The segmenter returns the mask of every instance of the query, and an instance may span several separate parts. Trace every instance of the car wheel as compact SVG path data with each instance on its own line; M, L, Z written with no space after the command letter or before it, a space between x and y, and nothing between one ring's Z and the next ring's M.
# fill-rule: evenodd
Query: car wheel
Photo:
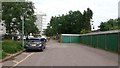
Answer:
M43 49L39 50L42 52L43 52Z
M44 50L46 48L44 45Z
M28 50L29 49L25 49L26 53Z

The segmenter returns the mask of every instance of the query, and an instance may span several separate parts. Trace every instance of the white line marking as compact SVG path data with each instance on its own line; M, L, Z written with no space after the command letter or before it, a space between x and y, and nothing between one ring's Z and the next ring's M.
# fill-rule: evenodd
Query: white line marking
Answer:
M13 60L14 63L18 63L18 61Z
M16 64L11 67L12 68L16 66L24 61L32 55L35 53L32 53L30 54L26 57L20 61L16 63Z

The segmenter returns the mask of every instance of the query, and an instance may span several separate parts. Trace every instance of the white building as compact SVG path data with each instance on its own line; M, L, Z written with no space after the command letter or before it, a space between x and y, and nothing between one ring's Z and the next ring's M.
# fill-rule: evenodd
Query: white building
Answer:
M44 20L44 16L46 16L46 14L36 14L37 17L36 24L40 32L40 34L42 34L44 23L43 25Z
M120 19L120 0L118 3L118 16Z
M40 32L42 29L42 18L40 14L36 14L37 17L36 24Z
M6 28L4 22L5 21L0 20L0 35L2 35L6 33Z

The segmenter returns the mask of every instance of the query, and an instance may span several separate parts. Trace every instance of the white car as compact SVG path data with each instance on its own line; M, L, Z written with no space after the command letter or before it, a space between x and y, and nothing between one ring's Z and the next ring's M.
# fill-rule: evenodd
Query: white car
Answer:
M43 38L47 41L46 42L48 41L46 36L43 35L43 36L40 37Z

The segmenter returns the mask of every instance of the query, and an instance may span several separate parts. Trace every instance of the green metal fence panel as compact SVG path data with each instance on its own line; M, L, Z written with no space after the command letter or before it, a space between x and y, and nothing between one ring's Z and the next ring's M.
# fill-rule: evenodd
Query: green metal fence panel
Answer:
M71 36L71 43L80 43L80 41L78 40L80 40L79 36Z
M92 35L92 45L93 47L97 47L97 35Z
M89 41L87 40L89 40L89 36L86 36L86 45L89 45Z
M83 45L84 43L84 36L80 36L80 41Z
M88 45L91 46L91 35L88 35L88 39L87 42L88 40Z
M106 43L107 47L106 45L107 49L108 50L116 52L118 51L118 33L113 33L115 34L107 34L106 37L107 41L106 39Z
M102 34L98 35L98 48L106 49L105 48L105 34Z
M86 44L86 40L87 40L86 36L83 36L83 44Z
M88 42L89 38L90 37L86 36L85 37L86 41L85 39L86 43L85 41L86 45L90 45L88 44L89 40Z
M80 43L83 43L83 36L80 36Z
M79 38L79 42L82 43L82 40L80 35Z
M118 48L119 42L118 43L119 39L118 36L119 38L118 33L100 33L102 34L97 33L99 34L94 34L86 35L88 34L84 35L80 35L82 36L76 35L62 35L62 43L80 43L85 44L89 46L95 47L96 48L100 48L106 50L113 51L114 52L118 52L118 50L119 46Z
M62 43L70 43L71 42L70 37L71 36L62 36Z
M84 41L86 42L84 42L87 46L87 36L84 36Z

